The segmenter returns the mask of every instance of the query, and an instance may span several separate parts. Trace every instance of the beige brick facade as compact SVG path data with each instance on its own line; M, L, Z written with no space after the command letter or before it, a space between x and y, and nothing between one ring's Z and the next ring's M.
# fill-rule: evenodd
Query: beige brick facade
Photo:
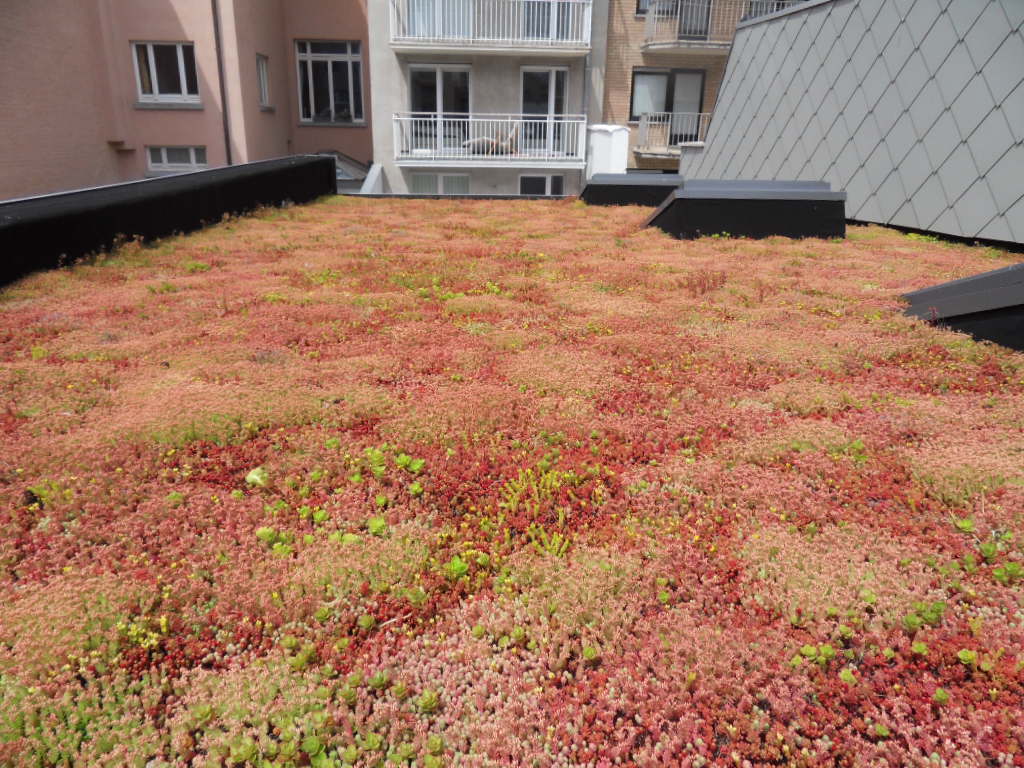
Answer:
M728 48L643 51L645 17L636 14L636 0L610 0L603 114L603 122L630 126L630 140L629 167L675 169L678 165L678 157L661 159L638 159L633 150L637 137L638 124L629 122L630 104L632 93L632 75L635 68L653 68L703 70L705 75L702 111L709 112L713 110L728 56Z

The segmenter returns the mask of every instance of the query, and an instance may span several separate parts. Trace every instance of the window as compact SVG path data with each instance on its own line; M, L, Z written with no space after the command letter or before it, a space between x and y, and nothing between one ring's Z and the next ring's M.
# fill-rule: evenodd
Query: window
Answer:
M524 195L547 196L560 196L564 194L564 177L561 175L551 175L525 176L520 176L519 185L519 194Z
M269 81L269 58L265 55L257 54L256 59L257 78L259 102L260 107L270 107Z
M145 103L199 103L198 80L193 43L133 43L135 71L137 80L139 101Z
M469 194L469 176L461 174L443 174L413 173L411 177L410 192L414 194L424 194L428 195L439 194L450 195L464 195Z
M163 147L151 146L147 148L149 170L160 172L183 172L199 170L207 166L206 147L202 146L186 147Z
M633 72L632 94L629 120L636 123L644 113L700 113L702 109L702 102L705 74L703 70L642 70L638 69Z
M635 15L644 15L648 12L651 0L637 0L636 7Z
M363 118L361 64L361 46L359 41L343 42L326 42L298 41L297 50L301 121L315 123L344 123L361 122Z

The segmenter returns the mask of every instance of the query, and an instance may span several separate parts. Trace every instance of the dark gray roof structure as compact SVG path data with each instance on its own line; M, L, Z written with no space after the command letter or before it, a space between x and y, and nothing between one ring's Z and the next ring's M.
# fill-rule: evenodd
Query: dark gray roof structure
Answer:
M832 191L828 182L817 181L739 180L687 180L673 190L646 222L676 237L687 239L716 234L758 238L780 235L796 238L818 237L823 238L843 237L845 233L845 191Z
M646 173L612 173L594 174L588 181L581 193L581 198L590 205L630 205L657 206L677 187L683 182L683 178L677 174L666 174L655 172Z
M907 314L944 325L1024 352L1024 263L1022 263L905 294L904 298L910 303Z
M1024 244L1024 0L811 0L787 10L739 24L704 148L684 151L679 170L687 178L726 179L825 179L848 193L847 215L853 219L965 237Z

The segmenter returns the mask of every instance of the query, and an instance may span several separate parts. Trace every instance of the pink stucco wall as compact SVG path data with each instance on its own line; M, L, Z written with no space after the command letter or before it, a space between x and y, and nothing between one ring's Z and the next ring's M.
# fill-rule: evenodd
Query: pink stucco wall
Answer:
M51 0L42 14L38 0L3 0L0 4L0 198L55 191L72 186L91 186L116 180L120 177L119 156L107 142L114 137L111 122L112 101L102 57L95 55L102 37L98 16L90 4L75 0ZM81 64L91 60L95 65L86 67Z
M283 34L285 14L282 0L221 0L225 43L224 47L225 69L238 75L227 79L230 123L233 151L236 157L256 160L290 154L290 113L286 74L288 70L288 48ZM268 57L270 109L261 109L259 102L256 57L257 53Z
M290 116L293 127L293 148L296 153L313 152L326 149L336 149L366 164L372 162L372 135L370 121L371 114L369 64L366 0L347 0L343 2L318 0L288 0L286 15L286 35L288 40L290 64L289 82L291 111ZM320 126L300 125L298 118L298 83L294 53L296 40L359 40L362 46L362 73L364 126ZM377 41L385 46L388 41ZM369 0L374 3L387 0Z
M146 146L205 146L210 167L227 162L212 0L0 0L0 157L0 199L140 178L147 174ZM218 0L232 160L237 163L297 153L334 149L368 163L372 157L365 0ZM365 126L305 126L299 120L295 43L296 39L359 40L363 48L363 93ZM139 108L131 42L194 42L202 109ZM255 54L268 55L272 110L259 106Z
M106 54L112 58L117 74L114 91L127 113L127 138L135 149L131 167L134 178L144 176L146 169L145 146L199 145L207 147L208 165L224 165L227 159L223 136L221 104L211 3L200 0L185 2L168 2L164 0L99 0L111 4L110 25L114 45ZM202 110L158 109L137 109L138 96L131 47L136 42L193 42Z

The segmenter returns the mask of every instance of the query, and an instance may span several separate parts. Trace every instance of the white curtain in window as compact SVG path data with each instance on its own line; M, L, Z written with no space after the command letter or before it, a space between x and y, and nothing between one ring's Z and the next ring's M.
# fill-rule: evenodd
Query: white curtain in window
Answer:
M469 177L466 175L446 175L442 177L443 194L450 195L462 195L469 194Z
M412 194L438 194L438 178L437 174L428 174L416 173L411 175L411 181L410 190Z
M637 117L647 112L665 112L665 105L668 77L667 73L636 73L634 82L633 103L632 114Z
M701 101L701 91L703 83L703 74L699 72L680 72L675 74L674 92L672 112L679 113L696 113L700 111Z

